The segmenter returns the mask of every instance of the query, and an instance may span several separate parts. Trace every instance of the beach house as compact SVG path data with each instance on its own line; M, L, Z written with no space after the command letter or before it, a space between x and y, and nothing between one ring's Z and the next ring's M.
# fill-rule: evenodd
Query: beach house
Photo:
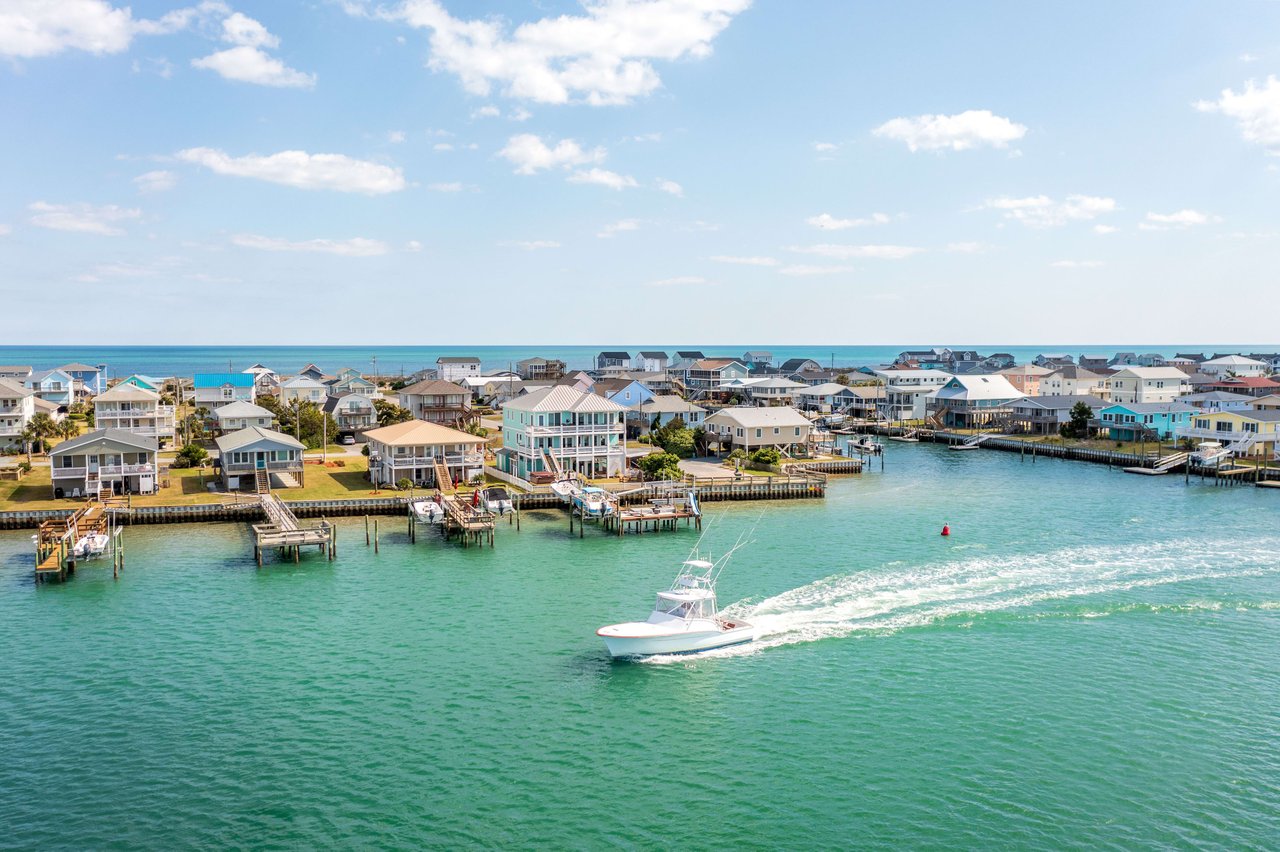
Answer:
M706 415L705 409L676 395L661 394L631 406L627 418L630 429L629 434L636 435L647 434L654 429L661 427L680 417L689 428L696 428L702 425Z
M629 369L631 365L630 353L623 351L603 351L598 353L595 359L595 369L600 371L607 370L614 368Z
M793 406L796 400L798 392L807 389L811 386L780 376L770 376L751 381L745 389L747 395L754 404L762 406Z
M479 376L481 372L481 362L479 358L474 356L442 356L436 359L436 378L448 382L458 382L469 377Z
M1212 412L1238 410L1252 407L1256 399L1249 395L1217 390L1189 394L1182 396L1179 400L1203 412Z
M1054 371L1049 368L1032 364L1025 364L1000 370L999 374L1004 376L1017 391L1026 396L1035 396L1041 394L1041 383L1044 377L1051 375Z
M505 472L527 479L533 473L547 471L554 473L573 472L592 477L620 475L624 467L624 437L626 408L613 400L560 385L540 389L509 401L503 408L503 447L498 453L498 467Z
M1196 413L1177 430L1177 436L1195 441L1217 441L1241 456L1261 455L1268 459L1275 459L1280 448L1280 410L1270 409L1266 410L1240 410Z
M1261 397L1280 392L1280 383L1268 377L1256 376L1233 376L1219 379L1207 384L1201 385L1199 389L1206 391L1224 391L1252 397Z
M399 405L408 410L418 420L457 427L464 426L473 419L472 408L472 391L467 387L442 379L426 379L401 389L398 393Z
M1176 430L1189 424L1196 409L1181 402L1163 402L1117 403L1113 402L1100 410L1096 425L1106 430L1112 440L1124 441L1151 440L1157 438L1164 440L1174 437Z
M816 372L822 369L820 364L816 361L808 358L798 357L785 360L779 367L779 373L797 378L797 380L804 380L797 377L794 374Z
M327 397L321 409L332 416L337 424L340 435L358 435L378 425L377 414L371 399L363 394L351 392Z
M742 449L748 452L764 447L772 447L787 455L795 455L807 445L812 428L811 421L796 409L783 406L770 407L733 407L721 409L706 417L704 424L708 438L722 450Z
M516 362L516 370L520 377L527 380L556 380L564 376L567 366L563 360L535 357Z
M1224 355L1207 360L1199 364L1199 372L1220 378L1231 376L1246 377L1261 377L1270 374L1270 367L1267 362L1238 355Z
M637 370L644 372L666 372L669 363L668 354L663 351L648 350L638 352L637 356L632 365Z
M767 371L772 367L773 357L773 353L765 350L749 350L745 352L740 360L749 370L756 371Z
M355 370L349 368L339 372L334 380L326 383L328 387L328 396L341 396L353 394L371 398L377 395L377 386L374 382L364 378Z
M57 406L62 412L75 401L75 382L71 375L59 369L34 371L24 380L24 385L33 391L36 397Z
M1086 394L1070 394L1066 395L1050 395L1028 396L1014 401L1010 406L1009 424L1011 431L1036 435L1058 435L1061 427L1071 421L1071 413L1077 404L1083 403L1091 409L1089 420L1095 419L1099 411L1107 405L1106 401L1098 397Z
M250 427L256 427L264 429L272 429L274 425L274 416L271 411L256 404L240 400L219 407L214 414L219 431L225 434Z
M173 405L162 404L160 393L133 384L121 383L100 394L94 400L94 420L96 428L127 431L137 435L158 438L161 447L174 438L176 430L175 410Z
M644 401L652 399L655 395L654 391L637 380L624 378L598 380L591 388L591 392L605 397L627 408L633 407Z
M0 447L18 446L21 442L20 435L35 413L35 392L12 379L0 377Z
M1170 402L1191 390L1187 374L1175 367L1125 367L1114 374L1106 381L1109 392L1107 396L1113 403L1161 403Z
M58 370L70 376L73 382L77 384L84 394L91 396L101 393L105 389L106 379L106 365L95 366L76 362L60 366Z
M328 376L319 366L313 363L309 363L300 370L296 375L322 382L333 377Z
M33 370L32 366L28 365L0 365L0 378L8 379L16 381L20 386L32 374Z
M749 371L745 365L735 359L723 358L708 358L699 360L690 365L686 382L688 389L698 391L716 391L724 384L733 380L747 378Z
M309 402L318 406L322 405L329 392L329 388L323 381L300 375L292 377L281 382L279 388L279 400L284 405L288 405L298 402Z
M871 373L885 382L885 398L878 406L877 412L880 418L891 421L923 420L926 415L926 398L944 385L952 378L951 374L935 369L895 368L873 368Z
M419 487L446 487L450 482L469 482L483 473L485 439L438 423L411 420L406 422L373 429L364 434L368 443L370 479L376 485L395 485L406 478ZM438 475L448 478L448 483L438 482Z
M1023 396L1003 375L965 375L955 376L927 397L926 405L931 420L945 428L959 428L966 429L987 427L1004 420L1011 410L1011 404Z
M194 404L198 407L204 407L212 412L223 405L237 401L255 402L256 396L256 385L254 375L245 373L196 373L193 380Z
M218 462L224 486L228 491L251 490L263 493L272 488L288 488L301 487L304 483L304 445L291 436L274 430L252 426L217 437L215 442L218 452Z
M98 497L109 494L152 494L156 489L158 445L156 438L116 429L99 429L58 444L49 453L53 497L57 498L68 497Z
M793 393L801 410L816 411L824 414L843 410L860 399L859 395L848 386L833 382L829 382L811 386L804 386Z

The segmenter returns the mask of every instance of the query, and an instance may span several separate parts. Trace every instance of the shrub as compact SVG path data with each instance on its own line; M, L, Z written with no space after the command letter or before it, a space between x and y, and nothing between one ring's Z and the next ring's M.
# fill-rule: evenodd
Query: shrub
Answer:
M199 466L205 463L208 459L208 453L204 448L196 444L189 444L181 449L178 453L173 466L182 468Z
M398 490L408 490L412 488L413 484L410 478L404 477L397 481L396 486Z
M776 465L780 463L781 459L781 454L777 449L770 447L761 447L750 454L750 461L757 464L770 465Z
M727 457L727 461L734 462L746 461L748 457L746 452L741 448L736 448Z
M637 443L647 445L652 443L651 438L647 435L640 435L637 439Z
M683 472L679 467L679 457L671 453L663 452L653 454L637 460L637 465L651 480L677 480L683 478Z
M370 449L367 443L361 448L361 454L367 458L370 454Z
M22 471L24 475L30 473L32 470L32 464L26 461L23 461L18 464L18 468Z

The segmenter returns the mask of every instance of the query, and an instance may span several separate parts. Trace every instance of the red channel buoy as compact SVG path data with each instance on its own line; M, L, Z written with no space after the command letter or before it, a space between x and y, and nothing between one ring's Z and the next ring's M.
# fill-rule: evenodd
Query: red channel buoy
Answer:
M941 536L949 536L950 534L949 524L944 524L941 532Z

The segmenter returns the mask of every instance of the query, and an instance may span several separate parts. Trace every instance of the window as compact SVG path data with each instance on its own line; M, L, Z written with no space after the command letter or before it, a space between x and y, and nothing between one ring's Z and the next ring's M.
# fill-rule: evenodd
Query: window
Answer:
M757 438L761 438L762 436L762 429L758 428L755 431L755 437Z
M1253 422L1242 422L1242 431L1247 432L1254 433L1258 433L1258 424Z

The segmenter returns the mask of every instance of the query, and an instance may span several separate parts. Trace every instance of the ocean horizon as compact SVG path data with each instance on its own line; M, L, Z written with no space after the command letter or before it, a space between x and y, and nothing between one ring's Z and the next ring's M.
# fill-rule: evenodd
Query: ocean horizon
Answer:
M859 367L891 362L901 351L944 346L954 349L973 349L985 354L1005 352L1024 364L1042 353L1091 354L1111 355L1123 351L1158 354L1170 358L1178 352L1202 352L1212 358L1213 353L1274 351L1280 344L1125 344L1103 345L1054 344L1040 345L906 343L897 345L831 345L815 344L776 346L760 343L733 345L682 344L627 347L614 344L580 345L504 345L444 346L325 345L134 346L56 345L42 346L0 345L0 363L48 369L75 362L106 364L109 378L122 378L136 373L161 377L188 376L198 372L238 372L260 361L283 375L294 374L311 362L330 373L350 366L363 372L384 375L407 375L433 365L439 356L479 356L484 371L506 369L521 359L537 356L562 359L571 370L592 368L595 355L606 348L628 351L659 350L672 354L677 350L700 350L710 357L739 357L747 350L771 351L775 363L798 357L813 359L824 366Z

